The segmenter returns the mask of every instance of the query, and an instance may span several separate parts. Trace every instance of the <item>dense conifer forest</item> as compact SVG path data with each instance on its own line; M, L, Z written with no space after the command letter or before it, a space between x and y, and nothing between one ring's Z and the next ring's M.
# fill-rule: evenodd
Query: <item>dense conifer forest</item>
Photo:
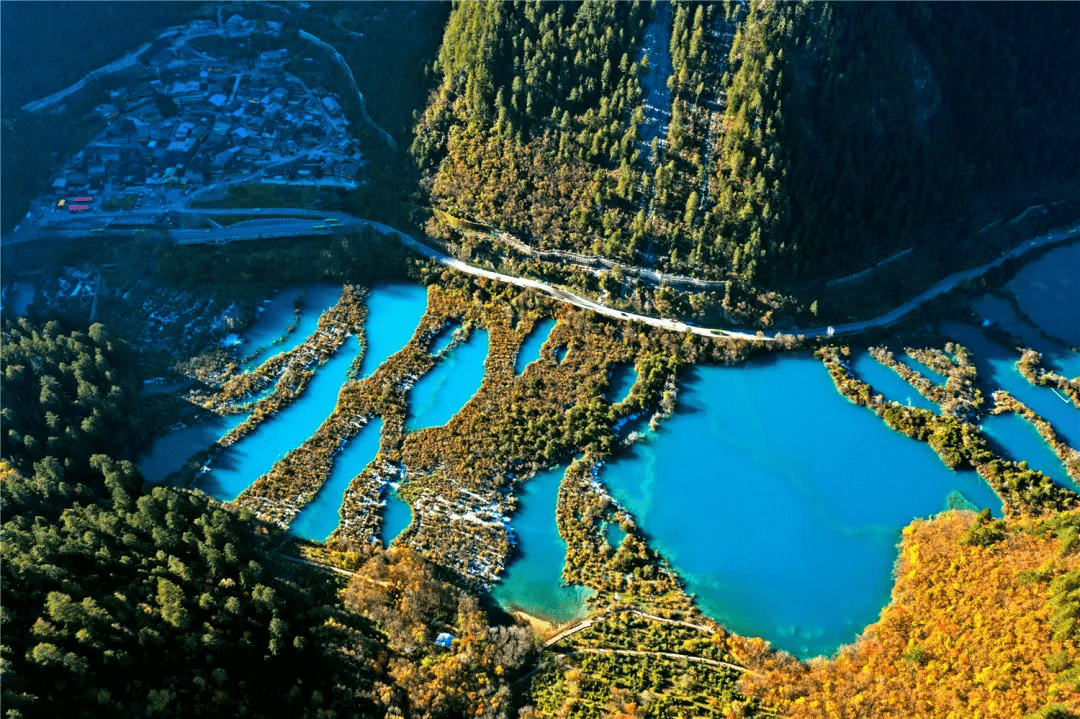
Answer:
M859 271L911 246L936 245L932 260L948 267L951 248L975 233L994 211L1038 197L1058 199L1076 194L1077 164L1053 159L1075 156L1080 140L1068 130L1080 92L1080 74L1060 72L1072 64L1071 9L1064 5L1014 6L818 3L675 3L669 17L663 5L588 1L580 3L459 4L451 15L434 71L441 80L416 128L412 154L428 175L431 204L452 214L505 229L537 247L570 250L699 276L736 279L740 287L796 291L819 280ZM664 87L644 82L656 50L670 54L672 72ZM669 110L665 133L658 137L646 114ZM652 36L671 39L668 48L647 42ZM995 250L992 233L980 241Z

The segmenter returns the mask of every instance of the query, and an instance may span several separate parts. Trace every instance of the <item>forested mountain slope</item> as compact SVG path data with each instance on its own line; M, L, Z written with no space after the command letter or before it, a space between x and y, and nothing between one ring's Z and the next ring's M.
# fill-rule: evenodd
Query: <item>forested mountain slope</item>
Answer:
M458 4L451 14L435 68L441 79L416 127L413 156L427 174L431 206L504 229L539 247L565 249L703 277L739 279L742 287L796 290L815 279L845 276L925 240L932 228L935 242L974 233L971 226L1012 203L1076 195L1080 136L1068 130L1080 104L1080 82L1069 27L1075 27L1076 9L1067 5L703 3L676 3L671 13L647 5L588 0L581 3ZM659 31L670 38L670 93L642 81L657 58L649 56L643 38ZM668 101L670 120L663 141L642 143L646 105Z

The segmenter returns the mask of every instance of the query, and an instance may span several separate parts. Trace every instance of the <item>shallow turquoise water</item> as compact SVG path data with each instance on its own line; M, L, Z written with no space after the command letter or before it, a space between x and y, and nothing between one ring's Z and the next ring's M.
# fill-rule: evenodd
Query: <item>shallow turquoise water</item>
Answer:
M348 369L359 351L359 343L355 337L349 337L328 361L316 370L314 376L301 396L275 415L265 421L253 432L219 454L212 462L210 472L200 476L198 486L212 496L223 501L231 501L261 476L270 470L274 463L306 440L334 410L339 391L346 379Z
M898 401L902 404L927 409L940 414L940 408L934 403L924 397L913 387L890 368L877 361L868 352L862 351L857 353L856 360L850 365L857 378L871 385L875 394L882 394L886 400Z
M593 590L577 585L564 586L562 578L562 570L565 563L567 546L558 533L555 512L559 487L566 467L560 467L539 473L525 483L519 495L519 508L510 519L518 545L501 582L491 593L501 605L510 610L521 610L549 621L562 622L573 620L585 613L585 601Z
M605 539L612 548L618 549L626 535L619 525L614 523L608 523L604 528Z
M614 404L621 402L627 398L638 377L637 369L632 365L627 363L618 363L611 368L609 383L605 391L605 397L609 403Z
M1074 490L1080 490L1068 475L1063 464L1052 449L1041 436L1033 425L1014 413L984 417L981 423L983 430L998 452L1008 459L1027 462L1030 468L1043 472L1060 484Z
M253 324L243 333L242 342L238 348L238 355L242 357L251 354L283 336L295 318L295 302L304 295L305 287L299 286L279 290L267 301L261 305L262 310Z
M737 368L705 367L690 370L682 382L678 409L658 432L600 471L599 477L638 520L658 550L671 560L706 612L740 634L762 637L801 657L830 654L876 620L890 593L900 531L913 519L944 510L949 493L957 489L971 502L1000 514L1000 501L974 472L950 472L929 447L890 430L870 411L841 398L821 363L805 357L791 356Z
M195 454L209 446L247 419L247 414L235 414L224 416L216 416L203 423L181 429L156 439L138 461L138 465L145 479L152 484L160 484L171 474L181 469L185 462Z
M409 408L407 424L410 429L445 425L480 388L484 375L484 363L488 350L488 332L483 329L475 329L466 341L458 345L446 356L440 359L433 369L423 376L409 392Z
M1057 344L1043 337L1038 330L1017 314L1013 306L1007 301L992 295L984 295L971 303L972 309L982 317L998 323L1007 331L1021 338L1026 346L1042 353L1044 366L1070 377L1080 375L1080 354L1068 351ZM1077 308L1073 322L1080 323L1080 308ZM1080 274L1080 266L1076 271Z
M1062 438L1073 448L1080 448L1080 411L1070 403L1062 400L1051 388L1033 386L1020 374L1014 365L1020 356L1016 350L1006 348L989 339L980 331L972 326L953 322L942 323L942 333L967 347L973 353L978 376L986 388L984 393L997 389L1004 389L1048 421Z
M521 345L515 363L515 373L519 375L523 373L527 365L539 359L541 355L541 350L556 323L553 319L547 318L535 323L532 329Z
M377 418L368 422L345 446L335 457L329 477L312 501L302 509L290 526L290 530L293 534L312 541L325 541L337 527L341 518L339 512L345 493L352 481L375 457L379 449L382 419Z
M1080 345L1080 243L1074 243L1070 245L1052 250L1038 260L1027 264L1006 286L1015 294L1022 309L1040 326L1051 334L1075 346Z
M341 295L342 287L338 285L317 284L305 287L301 299L303 305L296 328L281 342L265 348L243 364L245 369L253 369L271 357L295 348L301 344L316 331L319 317L328 309L336 304ZM272 341L281 335L293 320L293 311L291 303L283 319L280 319L274 324L280 328L276 335L270 336L267 342ZM252 342L251 348L255 349L266 342ZM283 314L279 306L278 315Z
M412 510L408 503L401 499L395 492L391 491L386 497L383 513L383 520L381 532L381 538L385 547L389 547L392 541L400 535L412 522Z
M427 294L426 288L414 283L396 282L378 284L371 289L367 301L368 314L365 323L367 348L361 364L360 377L366 377L373 373L386 359L400 350L409 342L426 310Z

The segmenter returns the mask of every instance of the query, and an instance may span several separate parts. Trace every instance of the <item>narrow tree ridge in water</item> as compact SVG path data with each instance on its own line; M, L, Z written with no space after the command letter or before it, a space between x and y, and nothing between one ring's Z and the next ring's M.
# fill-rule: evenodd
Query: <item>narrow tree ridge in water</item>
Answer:
M350 439L335 457L331 473L317 494L300 512L289 526L290 531L297 536L314 541L325 541L338 526L341 518L339 512L345 492L351 482L375 457L379 449L382 425L381 418L375 418L367 423L358 434Z
M199 486L212 496L223 501L231 501L266 472L289 451L297 447L322 424L323 420L333 412L339 391L360 348L354 336L348 339L325 364L317 368L314 377L302 395L290 405L261 424L254 432L223 451L211 462L210 471L200 476Z

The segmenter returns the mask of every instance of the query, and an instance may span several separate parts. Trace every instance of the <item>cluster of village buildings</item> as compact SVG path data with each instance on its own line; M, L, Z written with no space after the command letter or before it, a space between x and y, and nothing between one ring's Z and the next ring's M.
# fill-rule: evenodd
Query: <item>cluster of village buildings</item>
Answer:
M268 50L240 60L215 57L186 42L151 48L139 58L131 85L112 90L110 101L95 108L108 126L68 164L52 184L54 208L74 212L92 210L126 198L130 210L148 194L165 205L164 190L182 190L184 194L215 184L232 184L238 181L290 184L305 184L354 188L362 179L363 159L356 140L349 135L340 97L320 86L310 87L285 68L291 60L303 64L316 62L310 58L291 58L288 49ZM267 22L268 30L271 36L281 28L279 23ZM232 25L252 23L237 16L228 21Z

